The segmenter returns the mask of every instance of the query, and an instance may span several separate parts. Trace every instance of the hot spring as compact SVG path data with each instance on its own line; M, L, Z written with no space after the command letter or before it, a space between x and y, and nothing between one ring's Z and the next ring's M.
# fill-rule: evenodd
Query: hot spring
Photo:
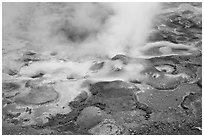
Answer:
M197 68L202 66L200 56L202 55L201 48L201 37L202 33L201 18L201 7L189 4L181 4L177 5L165 3L57 3L11 3L3 2L2 43L2 56L3 60L2 67L3 105L2 107L4 119L9 123L9 119L6 114L12 114L21 126L26 126L40 124L45 124L49 122L49 118L61 114L68 114L74 111L69 104L77 99L80 94L86 94L87 98L91 98L94 94L90 91L90 87L96 83L105 82L122 81L127 83L121 87L131 89L138 87L139 90L134 92L140 102L149 106L155 110L155 112L165 110L170 107L178 109L184 97L192 92L189 84L194 88L196 93L201 89L192 84L202 79L197 72ZM117 84L106 88L115 88L121 84ZM190 63L192 68L187 68ZM181 64L188 64L185 66Z

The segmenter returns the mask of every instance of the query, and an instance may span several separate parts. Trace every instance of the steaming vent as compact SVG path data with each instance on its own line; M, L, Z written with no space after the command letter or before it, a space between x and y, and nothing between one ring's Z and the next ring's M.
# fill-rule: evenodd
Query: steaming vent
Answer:
M154 89L156 94L161 94L157 90L161 91L163 96L174 106L179 105L172 98L168 98L163 91L172 90L179 90L179 84L191 81L196 76L188 74L192 71L187 69L189 63L185 67L178 63L182 58L172 59L171 56L183 55L181 57L189 61L192 59L187 57L195 54L198 58L201 54L197 47L187 45L186 43L179 43L162 40L158 41L154 41L153 32L155 33L155 18L162 12L166 12L159 3L3 3L3 47L3 70L4 92L6 97L12 100L13 104L4 106L5 111L17 112L21 112L19 119L23 118L32 119L30 122L24 122L25 125L40 123L46 123L50 115L54 116L58 114L67 114L73 110L68 104L76 99L77 96L82 94L86 98L91 97L90 86L98 82L106 82L115 81L115 84L111 84L107 88L112 88L119 83L127 83L120 85L120 92L125 95L123 87L133 90L137 89L137 94L141 94L141 101L147 103L149 98L156 102L161 109L171 106L162 102L163 97L161 95L159 100L150 97L146 99L146 96L150 96L151 90ZM23 111L28 107L34 111L31 115ZM113 95L117 95L118 88L115 89ZM192 65L193 70L197 65ZM163 27L158 27L157 31ZM188 40L183 37L183 41ZM178 67L183 71L177 70ZM180 93L178 96L182 98ZM187 93L182 92L182 95Z

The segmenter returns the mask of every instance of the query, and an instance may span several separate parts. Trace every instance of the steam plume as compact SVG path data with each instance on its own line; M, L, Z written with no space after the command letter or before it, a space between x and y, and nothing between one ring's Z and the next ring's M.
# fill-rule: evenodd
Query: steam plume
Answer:
M127 54L134 57L140 54L137 49L140 47L144 46L145 41L150 31L153 17L159 12L159 3L3 3L3 38L8 37L12 37L29 41L32 45L31 48L36 48L45 51L58 51L59 54L71 57L80 57L88 55L95 56L106 56L111 57L117 54Z

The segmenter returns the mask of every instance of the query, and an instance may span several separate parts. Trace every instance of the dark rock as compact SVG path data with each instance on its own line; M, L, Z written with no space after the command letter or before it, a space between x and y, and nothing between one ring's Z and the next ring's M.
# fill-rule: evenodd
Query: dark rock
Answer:
M40 59L36 57L25 56L27 57L23 57L22 61L26 63L32 61L40 61Z
M5 119L11 119L19 117L21 114L22 113L11 114L13 113L7 113Z
M176 55L178 56L173 56L159 57L148 59L152 65L141 73L149 75L148 76L146 83L156 88L156 89L165 90L175 89L176 88L182 83L188 82L196 78L197 74L196 73L199 67L199 64L194 64L196 63L191 60L193 58L197 58L193 55L182 56ZM186 74L186 77L175 76L178 74L181 74L179 73ZM168 77L170 76L171 73L172 77ZM168 75L168 76L166 75L167 73Z
M140 89L133 84L121 81L117 80L119 81L102 82L99 82L91 85L90 90L90 91L93 95L98 94L100 94L106 97L110 98L114 98L126 96L130 96L134 94L133 90L134 91L138 91Z
M74 100L74 101L81 102L85 101L88 97L88 93L86 91L82 91Z
M197 83L200 88L202 88L202 79L200 79L200 81L199 79Z
M9 69L8 72L9 75L13 76L18 74L18 71L14 69Z
M185 96L183 102L181 103L181 107L184 109L191 109L192 106L190 105L201 97L201 93L190 93L189 95Z
M22 95L16 96L15 101L17 103L28 105L42 105L46 103L48 103L57 99L58 97L58 93L53 89L55 88L44 86L40 86L42 87L36 87L31 89L26 95Z
M151 33L148 38L148 41L151 42L161 41L165 39L164 38L161 32L157 31L156 31L152 33Z
M116 135L121 134L122 130L123 130L122 127L119 126L114 123L115 122L107 119L101 123L93 128L89 130L89 133L96 135Z
M25 87L34 88L36 88L40 86L41 82L40 80L29 80L25 83Z
M182 84L182 86L178 86L176 89L172 90L165 90L149 89L145 89L145 91L143 92L139 92L137 95L139 102L143 103L144 104L148 105L148 107L152 108L155 110L161 110L161 111L165 110L169 108L179 108L180 105L183 100L183 97L192 92L195 92L199 93L200 92L200 88L195 83L193 84Z
M134 84L126 83L128 82L118 81L112 81L110 82L99 82L92 85L90 89L92 96L86 101L91 105L98 105L108 113L114 113L120 111L131 110L135 108L135 105L137 101L137 96L136 98L135 92L139 90Z
M22 61L25 63L27 63L31 61L40 61L40 60L39 56L41 56L36 53L32 51L28 51L24 53L22 58L19 60Z
M32 78L39 78L44 76L44 73L41 72L36 74L32 76L30 77Z
M171 90L177 88L182 82L186 82L187 80L187 78L184 78L180 76L176 76L176 78L173 74L169 74L169 72L163 72L158 70L154 68L150 68L152 67L148 68L142 72L142 74L147 76L145 80L144 79L144 83L148 84L149 85L150 85L156 89L163 90ZM171 73L174 72L173 69Z
M85 108L86 104L83 105L83 103L88 97L88 93L85 91L81 91L83 92L79 94L73 101L69 102L69 106L73 109L79 109L77 110L83 109L84 106Z
M129 63L130 59L130 58L124 55L120 54L115 56L110 60L119 60L123 62L123 64L127 65Z
M129 129L130 128L138 127L140 125L146 122L147 122L146 119L146 112L140 109L135 109L137 110L127 111L123 111L119 112L114 115L113 114L114 119L118 122L116 123L120 123L124 126Z
M100 108L94 107L87 107L83 109L78 117L76 123L77 121L77 123L80 127L82 129L89 129L94 126L101 122L105 114Z
M8 92L19 89L20 87L21 86L15 83L10 82L6 83L3 82L2 85L2 89L4 92Z

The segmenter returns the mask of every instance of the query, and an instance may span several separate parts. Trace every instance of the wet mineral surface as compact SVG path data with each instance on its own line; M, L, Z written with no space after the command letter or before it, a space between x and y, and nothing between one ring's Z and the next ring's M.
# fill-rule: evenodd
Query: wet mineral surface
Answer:
M55 63L55 60L50 62L55 54L48 56L29 50L16 52L3 53L3 63L9 59L11 63L7 65L3 66L2 99L2 133L5 135L16 134L31 135L57 135L61 134L66 135L84 135L99 135L202 135L202 54L201 50L202 34L202 22L200 10L201 3L185 3L181 4L171 3L165 3L164 6L173 8L175 12L166 11L158 17L160 20L155 22L155 29L149 39L152 42L165 41L143 50L144 54L150 58L140 59L132 58L125 55L117 55L107 60L93 61L90 68L89 62L83 66L76 66L83 68L75 73L70 73L70 68L62 67L62 62ZM136 68L139 61L145 66L140 73L143 77L139 78L134 75L134 69L127 73L129 69L128 65L133 65L136 61ZM100 78L100 73L107 65L111 64L111 73L101 75L110 75L110 77ZM87 67L92 73L87 75L83 70ZM124 77L120 78L119 75L132 75L131 79ZM185 44L186 46L174 45L175 44ZM65 61L69 67L71 63ZM51 70L47 69L54 65ZM48 64L41 67L41 64Z
M36 117L42 115L42 111L49 108L49 103L53 103L57 104L58 100L62 95L49 85L41 85L37 81L32 82L28 81L21 85L16 82L3 82L3 123L3 134L87 134L109 134L180 134L201 134L202 120L202 98L201 65L199 61L200 56L170 56L147 59L153 65L142 72L149 77L141 82L116 80L112 81L90 82L85 83L89 92L83 91L65 106L71 108L69 113L65 114L59 113L55 113L55 115L46 115L47 120L44 122L40 121L38 122L37 118L33 118L36 122L31 122L30 117ZM24 90L24 92L20 94L20 90ZM194 61L198 59L198 63ZM54 106L50 105L50 109Z

